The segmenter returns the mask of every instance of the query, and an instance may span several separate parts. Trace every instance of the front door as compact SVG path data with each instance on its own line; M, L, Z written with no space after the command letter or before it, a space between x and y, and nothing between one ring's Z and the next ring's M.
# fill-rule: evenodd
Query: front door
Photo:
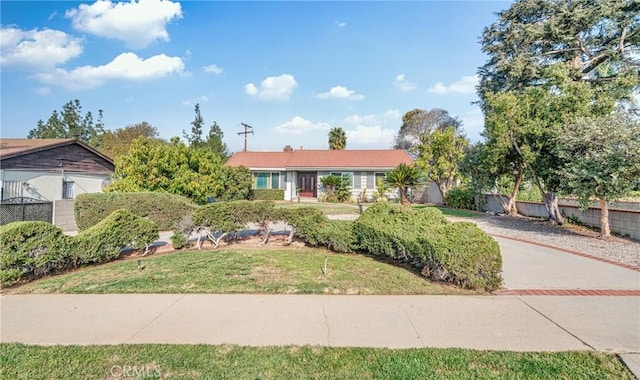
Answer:
M299 190L299 196L304 197L316 197L316 186L317 172L300 172L297 176L297 186Z

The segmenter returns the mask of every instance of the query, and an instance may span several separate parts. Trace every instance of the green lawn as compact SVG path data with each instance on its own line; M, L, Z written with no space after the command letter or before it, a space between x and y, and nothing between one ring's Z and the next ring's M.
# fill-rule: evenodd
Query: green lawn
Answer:
M3 293L95 293L240 293L365 294L478 294L447 285L432 283L411 270L379 261L374 258L360 254L336 254L323 249L296 247L255 246L253 242L214 250L188 251L141 258L142 270L138 270L136 260L122 260L46 278L17 287L5 289ZM325 257L327 261L327 274L323 274Z
M514 379L632 379L630 372L611 354L595 352L531 353L465 350L461 349L412 349L400 350L365 348L333 348L309 346L267 347L244 347L229 345L216 346L198 345L144 345L86 346L30 346L18 344L0 344L0 379L113 379L117 378L178 379L471 379L509 378Z

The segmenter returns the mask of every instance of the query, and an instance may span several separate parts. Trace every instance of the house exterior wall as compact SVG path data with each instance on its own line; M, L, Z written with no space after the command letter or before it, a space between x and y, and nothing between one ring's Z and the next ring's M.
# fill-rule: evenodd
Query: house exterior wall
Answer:
M54 201L63 199L63 181L73 181L73 198L82 193L89 193L102 192L103 186L109 183L110 179L110 174L93 174L81 173L36 171L24 170L3 170L0 170L0 180L4 188L10 181L22 183L21 193L13 196L19 196L30 197L41 200Z

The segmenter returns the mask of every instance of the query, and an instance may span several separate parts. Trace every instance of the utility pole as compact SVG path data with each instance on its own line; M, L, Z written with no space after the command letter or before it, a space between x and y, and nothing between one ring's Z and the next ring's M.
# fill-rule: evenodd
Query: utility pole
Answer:
M253 127L242 122L240 124L244 127L244 131L243 132L239 132L236 134L240 135L244 135L244 149L243 151L247 152L247 135L250 134L254 135L253 128Z

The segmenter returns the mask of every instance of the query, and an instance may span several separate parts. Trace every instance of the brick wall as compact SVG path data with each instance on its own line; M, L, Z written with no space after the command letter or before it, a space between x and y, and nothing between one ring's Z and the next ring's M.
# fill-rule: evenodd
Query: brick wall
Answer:
M64 231L76 231L78 228L75 220L74 211L74 200L58 200L54 201L53 212L53 224L60 228Z

